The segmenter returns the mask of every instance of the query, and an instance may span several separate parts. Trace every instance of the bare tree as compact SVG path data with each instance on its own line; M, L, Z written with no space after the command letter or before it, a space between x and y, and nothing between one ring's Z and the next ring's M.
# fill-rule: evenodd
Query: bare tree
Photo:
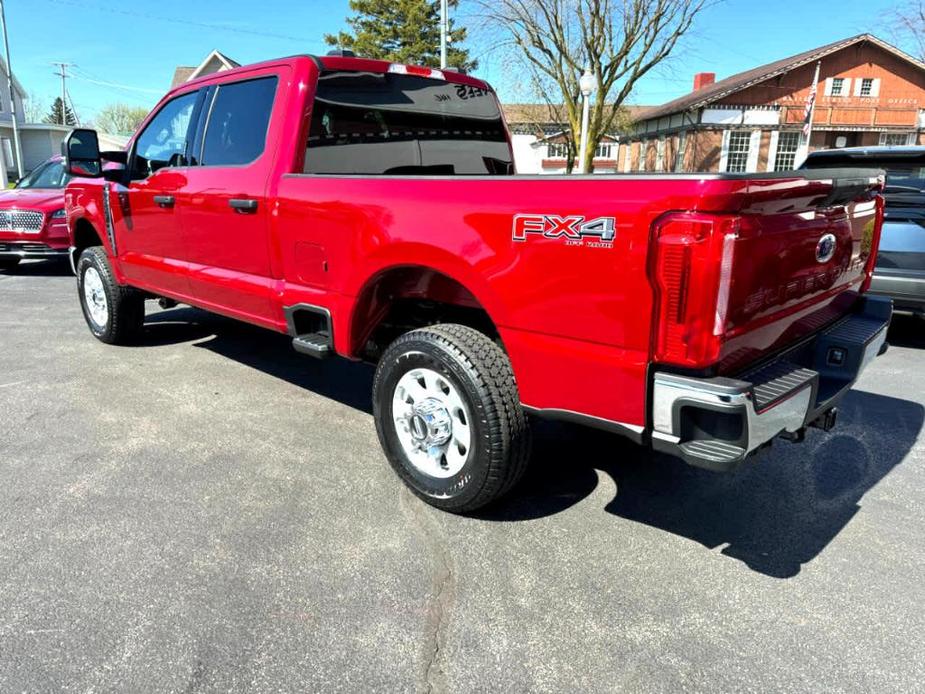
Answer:
M95 128L104 133L131 136L148 113L148 108L120 103L113 103L102 108L97 115L95 121Z
M910 0L896 7L889 19L889 27L896 42L909 48L919 60L925 61L925 0Z
M639 79L668 58L704 7L715 0L477 0L486 19L505 33L509 45L516 47L536 83L549 101L561 103L571 142L569 151L577 153L580 145L581 99L579 80L585 68L589 68L596 81L596 97L591 107L588 140L588 161L604 136L626 122L625 103Z
M25 122L30 123L39 123L47 112L47 108L44 101L34 92L29 92L24 101L23 106Z

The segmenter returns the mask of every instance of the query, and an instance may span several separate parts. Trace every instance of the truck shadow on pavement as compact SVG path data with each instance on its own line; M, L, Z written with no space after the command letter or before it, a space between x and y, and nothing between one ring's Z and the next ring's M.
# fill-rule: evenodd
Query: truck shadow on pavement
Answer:
M45 260L25 261L10 269L0 271L0 277L5 275L38 277L55 277L74 276L67 259L54 258Z
M293 350L290 337L275 332L196 309L183 307L145 316L145 333L139 346L162 345L193 342L196 347L206 349L280 379L368 414L372 414L371 394L374 371L372 366L340 359L318 360L297 353Z
M857 513L860 499L907 456L925 422L925 408L917 403L855 389L841 403L838 427L828 434L812 429L801 446L777 441L769 452L745 464L734 474L718 474L688 466L679 460L652 452L611 434L566 424L536 421L534 453L526 478L511 495L479 515L482 520L498 522L522 522L557 514L589 497L598 485L600 472L613 478L618 491L604 509L613 515L685 537L742 562L752 570L772 577L789 578L822 552ZM373 367L336 359L321 363L294 353L288 337L193 309L182 308L154 314L147 318L144 345L188 342L369 414Z
M894 314L888 336L888 340L891 345L899 347L906 347L916 349L925 349L925 319L916 316L905 314Z
M520 521L557 513L589 496L598 485L598 473L608 474L616 484L617 494L604 508L611 514L685 537L738 560L757 572L780 579L794 576L838 535L859 509L859 500L907 456L925 422L925 408L914 402L855 390L842 402L838 427L829 434L813 430L801 446L777 441L769 452L745 463L736 473L719 474L689 466L679 460L645 450L612 435L565 425L541 423L535 429L535 452L527 477L512 497L482 517L498 521Z

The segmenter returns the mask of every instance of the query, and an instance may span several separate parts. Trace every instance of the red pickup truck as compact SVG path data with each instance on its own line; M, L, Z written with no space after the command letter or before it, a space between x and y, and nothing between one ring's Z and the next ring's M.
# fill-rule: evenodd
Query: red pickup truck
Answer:
M338 356L377 363L372 399L379 439L396 473L426 502L453 512L469 512L497 498L516 484L530 456L527 414L575 421L617 433L705 468L731 470L779 436L800 441L809 426L832 427L837 404L869 361L884 348L892 304L864 296L873 270L882 215L879 171L823 170L747 175L515 176L508 130L490 85L463 74L337 55L292 57L223 72L179 86L161 101L123 152L100 153L94 132L77 129L68 139L67 217L81 305L91 332L106 343L123 343L137 337L149 298L185 303L291 335L294 349L314 357Z

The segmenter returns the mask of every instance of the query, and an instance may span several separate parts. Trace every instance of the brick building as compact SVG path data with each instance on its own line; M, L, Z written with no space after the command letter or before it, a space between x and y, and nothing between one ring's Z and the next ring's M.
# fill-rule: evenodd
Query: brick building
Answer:
M784 59L717 81L712 73L696 74L692 93L639 114L633 132L622 139L617 158L617 171L748 172L786 170L799 163L804 151L799 151L804 113L817 62L821 65L810 150L851 146L916 144L925 142L925 64L872 35L863 34Z
M505 119L511 131L516 168L519 174L562 174L566 172L568 149L567 143L569 131L563 115L564 107L560 105L532 104L503 104ZM605 137L596 149L591 165L594 173L601 174L618 172L616 156L620 136L616 132ZM626 106L626 120L634 120L649 107Z

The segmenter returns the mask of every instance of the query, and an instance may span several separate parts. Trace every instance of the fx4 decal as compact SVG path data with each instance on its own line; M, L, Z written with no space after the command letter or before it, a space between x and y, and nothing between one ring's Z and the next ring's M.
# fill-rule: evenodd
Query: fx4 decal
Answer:
M518 214L513 219L513 240L521 242L526 241L529 235L538 235L548 239L560 239L568 245L607 248L612 247L616 231L616 221L614 217L602 217L591 219L581 216L568 216L533 214Z

